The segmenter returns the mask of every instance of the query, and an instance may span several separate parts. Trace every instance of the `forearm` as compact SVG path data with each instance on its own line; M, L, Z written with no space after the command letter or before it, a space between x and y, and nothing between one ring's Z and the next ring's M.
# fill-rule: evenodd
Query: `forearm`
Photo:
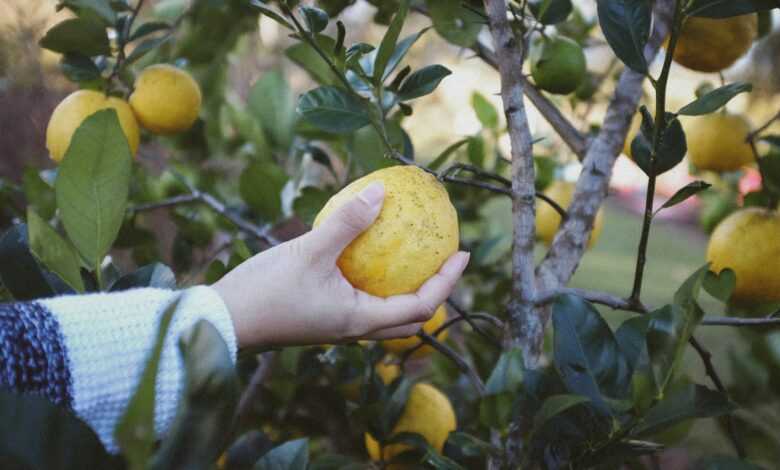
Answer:
M157 289L137 289L118 293L60 297L34 302L0 306L0 385L22 393L41 393L55 403L69 407L92 427L111 451L116 451L112 433L137 385L153 345L161 315L181 293L182 297L165 340L156 384L155 425L157 432L164 432L174 417L183 386L183 365L176 344L179 336L198 320L204 319L210 322L219 330L235 359L236 342L232 324L224 303L212 288L197 287L180 292Z

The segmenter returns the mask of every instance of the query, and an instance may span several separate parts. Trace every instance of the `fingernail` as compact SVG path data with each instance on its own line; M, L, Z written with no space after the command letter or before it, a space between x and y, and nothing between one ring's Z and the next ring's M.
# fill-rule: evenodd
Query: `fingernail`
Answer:
M382 201L384 197L384 186L382 182L377 181L370 184L359 193L358 197L372 207L379 205Z
M461 251L454 255L454 259L450 262L445 265L442 270L444 274L457 274L463 271L468 263L470 257L470 253Z

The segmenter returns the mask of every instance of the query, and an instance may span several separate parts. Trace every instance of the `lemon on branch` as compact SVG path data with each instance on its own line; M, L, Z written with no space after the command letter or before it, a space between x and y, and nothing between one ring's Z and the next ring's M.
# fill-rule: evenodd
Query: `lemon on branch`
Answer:
M699 17L689 17L684 23L675 48L673 57L676 62L695 71L706 72L717 72L729 67L747 52L750 48L757 35L758 27L757 15L751 14L721 19L715 19Z
M128 103L120 98L109 96L102 92L91 90L80 90L70 94L54 109L46 130L46 145L52 159L56 162L60 162L65 155L75 131L87 117L100 110L110 108L115 110L121 127L129 145L132 156L136 153L140 138L138 124Z
M752 162L754 158L751 147L747 141L747 137L751 129L749 123L743 116L735 114L725 114L719 112L688 119L684 126L686 135L689 159L699 169L719 172L734 171Z
M567 94L576 91L586 77L586 61L584 53L580 45L571 39L561 36L551 38L545 38L539 41L531 51L530 59L532 76L537 87L548 92L558 94Z
M753 207L736 211L721 222L712 233L707 250L707 259L711 264L711 270L717 273L726 268L733 270L736 276L736 285L731 298L741 303L759 303L780 301L780 272L777 268L780 258L780 215L776 211Z
M384 204L375 222L349 245L342 253L338 261L339 268L348 281L355 287L376 296L384 297L415 292L426 280L436 273L443 263L458 250L459 234L457 214L444 187L430 174L414 166L394 166L376 171L353 182L331 198L316 217L314 223L315 228L345 202L353 198L363 189L375 180L383 182L385 190Z
M403 411L392 431L393 435L405 432L416 433L422 436L436 451L441 452L450 433L456 429L456 417L449 399L440 391L428 383L418 383L412 387L406 404ZM404 452L410 450L409 446L401 444L391 444L380 450L379 444L368 432L365 436L365 445L371 459L375 461L382 460L387 461ZM403 468L398 465L391 468Z
M186 130L192 126L199 114L201 103L201 92L197 83L189 73L168 64L157 64L145 68L135 81L134 90L129 99L130 105L138 120L143 127L155 134L172 134Z
M552 206L543 200L539 200L537 204L536 213L536 227L537 237L547 244L551 244L561 222L561 216ZM557 203L564 209L571 203L575 187L573 183L562 181L554 181L543 193ZM593 227L587 248L591 248L595 244L599 237L603 226L603 208L600 208L595 218Z
M413 348L419 345L421 341L417 336L410 336L412 337L396 339L382 341L381 344L384 350L395 355L402 355L408 350ZM433 316L423 324L423 331L428 334L431 335L447 321L447 314L445 306L441 305L436 310ZM433 348L426 344L415 351L411 356L413 358L419 358L427 356L433 352ZM436 337L440 342L446 340L448 333L446 329L439 333Z

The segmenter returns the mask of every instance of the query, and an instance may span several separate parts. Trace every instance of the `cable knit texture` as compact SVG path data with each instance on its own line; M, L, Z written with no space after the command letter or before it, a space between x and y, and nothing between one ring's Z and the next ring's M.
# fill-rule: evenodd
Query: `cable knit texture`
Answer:
M166 337L156 382L155 430L164 434L174 417L183 388L184 369L177 345L180 335L202 318L210 322L219 330L235 360L237 346L232 323L226 308L218 294L210 287L195 287L183 291L143 288L121 292L59 297L28 303L0 305L0 385L15 391L41 393L56 403L68 405L93 428L109 451L118 451L113 435L114 428L137 386L153 346L162 313L181 295L181 299Z

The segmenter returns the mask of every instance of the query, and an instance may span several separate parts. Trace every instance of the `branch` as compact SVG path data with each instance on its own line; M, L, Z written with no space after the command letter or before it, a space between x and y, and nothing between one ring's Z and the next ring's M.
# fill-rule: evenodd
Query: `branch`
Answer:
M461 371L467 375L480 396L484 396L485 392L485 385L474 368L470 365L455 351L446 345L440 342L430 335L420 330L417 335L423 342L429 345L447 357L455 363Z
M231 427L231 433L235 432L237 428L241 423L241 419L251 410L251 407L260 391L262 384L270 373L275 357L275 351L269 351L264 353L259 354L260 362L250 379L249 383L241 396L233 419L233 423Z
M480 318L475 314L471 314L467 312L465 308L464 308L451 298L447 298L447 303L456 313L461 318L467 322L471 326L474 331L484 338L491 344L496 345L500 347L500 343L493 336L486 332L471 319L474 318ZM499 319L490 315L481 315L482 319L492 319L493 325L503 329L504 323ZM437 332L434 336L438 336Z

